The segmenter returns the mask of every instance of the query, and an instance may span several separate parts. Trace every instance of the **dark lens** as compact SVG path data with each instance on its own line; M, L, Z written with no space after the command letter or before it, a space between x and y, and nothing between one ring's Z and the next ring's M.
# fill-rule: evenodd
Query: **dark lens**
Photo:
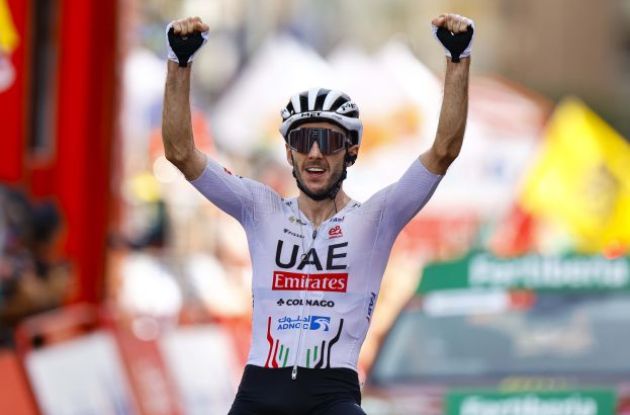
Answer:
M301 128L289 132L288 143L291 148L301 153L306 154L309 152L314 142L317 141L321 153L325 155L330 155L344 148L345 142L345 134L324 128Z
M326 154L331 154L336 152L344 148L346 139L345 134L330 130L329 130L328 138L329 152Z
M297 129L289 132L288 143L291 148L296 151L302 153L308 153L310 149L308 137L307 132L303 129Z

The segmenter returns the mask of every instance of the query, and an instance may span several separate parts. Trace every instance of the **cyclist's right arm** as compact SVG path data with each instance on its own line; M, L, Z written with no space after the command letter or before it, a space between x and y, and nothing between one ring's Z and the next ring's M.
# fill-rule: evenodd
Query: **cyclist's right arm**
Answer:
M189 180L194 180L202 174L206 164L206 156L195 147L192 129L190 105L190 81L192 61L185 67L179 67L175 61L168 61L162 124L162 134L166 158L174 164L185 176ZM201 33L206 32L210 29L199 17L175 20L171 24L174 34L181 36L189 35L196 32Z
M162 120L162 135L166 158L182 172L188 180L194 180L202 174L207 162L207 156L196 148L193 137L189 96L190 96L190 87L191 65L185 68L179 67L177 63L169 60L168 65Z
M166 158L178 168L191 183L208 199L224 211L242 222L247 211L253 207L253 195L252 188L256 185L250 180L241 178L233 175L217 163L209 158L195 146L191 120L190 97L191 62L187 67L180 67L176 62L169 60L168 65L162 120L162 135ZM209 29L199 18L189 18L172 22L176 34L188 34L196 31L203 32Z

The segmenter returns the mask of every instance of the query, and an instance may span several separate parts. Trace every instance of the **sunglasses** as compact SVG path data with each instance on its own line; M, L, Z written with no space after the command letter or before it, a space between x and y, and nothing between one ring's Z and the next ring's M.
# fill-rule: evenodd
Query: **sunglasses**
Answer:
M324 155L331 155L345 148L346 140L346 134L326 128L301 128L292 130L288 133L288 137L287 141L290 148L300 153L307 154L309 153L314 143L317 142L320 152Z

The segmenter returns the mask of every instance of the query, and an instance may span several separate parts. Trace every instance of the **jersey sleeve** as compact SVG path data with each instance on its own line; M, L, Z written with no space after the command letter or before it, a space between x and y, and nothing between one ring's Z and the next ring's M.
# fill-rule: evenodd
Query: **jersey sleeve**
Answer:
M420 160L416 159L399 180L399 181L381 190L371 198L380 205L382 210L381 217L381 224L387 232L392 232L394 237L399 233L402 229L426 204L429 201L444 175L434 174L427 170Z
M209 159L206 167L200 177L190 182L198 191L219 208L236 219L243 224L247 218L252 218L255 213L256 204L255 200L257 195L261 193L270 193L272 191L262 184L253 180L232 174L229 170L225 168L213 160Z

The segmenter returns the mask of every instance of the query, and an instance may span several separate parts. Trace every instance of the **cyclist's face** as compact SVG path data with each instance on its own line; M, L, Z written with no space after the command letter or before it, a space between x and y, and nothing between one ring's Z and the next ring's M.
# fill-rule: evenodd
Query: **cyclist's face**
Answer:
M318 194L327 192L330 188L341 176L343 172L343 167L346 151L342 150L329 155L322 154L316 141L307 154L301 153L293 150L286 144L287 161L293 166L292 158L295 164L295 170L299 180L312 192ZM341 133L345 133L343 129L334 124L326 122L313 122L311 123L300 124L300 128L327 128ZM348 148L348 153L352 155L356 155L358 151L358 144Z

